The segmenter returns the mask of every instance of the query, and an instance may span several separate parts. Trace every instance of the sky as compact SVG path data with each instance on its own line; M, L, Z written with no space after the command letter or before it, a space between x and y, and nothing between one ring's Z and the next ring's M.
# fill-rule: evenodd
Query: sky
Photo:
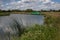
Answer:
M8 10L11 9L9 10L15 9L24 10L28 9L39 10L43 9L44 10L55 9L56 10L60 9L60 0L0 0L0 9L4 10Z

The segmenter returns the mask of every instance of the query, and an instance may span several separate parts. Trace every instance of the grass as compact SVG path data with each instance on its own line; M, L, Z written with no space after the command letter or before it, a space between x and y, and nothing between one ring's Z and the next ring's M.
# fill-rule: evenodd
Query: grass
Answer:
M48 26L44 25L45 26L41 25L33 25L32 27L25 29L24 33L19 37L15 38L17 39L14 38L14 40L55 40L56 35L58 30L57 27Z
M60 12L42 12L42 14L45 14L47 16L56 17L60 17Z
M55 38L57 30L55 27L51 27L43 26L42 26L37 25L33 26L33 28L30 28L27 30L25 32L21 37L20 39L23 40L56 40L53 38Z
M56 39L56 40L60 40L60 12L43 12L45 13L42 13L46 15L45 20L45 24L49 25L47 26L52 26L57 27L58 30L56 36L57 34Z

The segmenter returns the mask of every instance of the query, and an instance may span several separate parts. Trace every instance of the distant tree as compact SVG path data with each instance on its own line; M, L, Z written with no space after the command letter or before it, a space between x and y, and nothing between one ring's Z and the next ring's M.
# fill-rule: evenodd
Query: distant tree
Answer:
M52 10L54 12L57 10Z
M28 9L24 11L29 12L34 11L32 9Z
M50 9L50 12L54 10Z
M58 11L60 12L60 8Z
M1 8L0 10L1 12Z
M43 11L42 8L41 11Z
M1 8L0 11L1 13Z
M11 10L6 11L9 12L11 12Z
M41 9L40 12L47 12L49 10L45 10Z

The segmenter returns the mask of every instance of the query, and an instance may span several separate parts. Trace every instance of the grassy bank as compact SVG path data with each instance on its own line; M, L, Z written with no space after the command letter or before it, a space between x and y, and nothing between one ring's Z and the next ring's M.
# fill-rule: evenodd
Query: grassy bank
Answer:
M43 12L43 13L45 16L45 20L44 25L34 25L30 28L25 29L24 33L19 37L14 37L13 40L60 40L60 12L55 12L57 13L53 12Z
M43 13L46 15L45 19L45 23L48 27L49 26L57 27L58 30L56 36L57 34L56 39L56 40L60 40L60 12L55 12L57 13L52 12L48 13L50 12L45 12L47 13Z
M57 40L55 39L57 35L56 35L58 30L57 27L48 26L44 25L45 26L40 25L42 26L38 25L34 25L30 28L25 29L24 33L19 37L12 39L15 40Z
M36 25L31 28L27 29L23 35L22 35L20 39L23 40L55 40L55 38L57 31L56 27L44 26Z
M32 25L32 27L30 28L25 29L22 35L18 37L13 37L13 39L11 40L60 40L60 12L42 12L43 15L45 15L45 20L44 25ZM19 11L18 13L20 13ZM23 13L24 13L24 12L23 11Z
M31 12L0 12L0 15L4 15L15 14L31 14ZM60 12L40 12L41 16L43 13L43 15L50 16L50 15L53 16L60 16Z

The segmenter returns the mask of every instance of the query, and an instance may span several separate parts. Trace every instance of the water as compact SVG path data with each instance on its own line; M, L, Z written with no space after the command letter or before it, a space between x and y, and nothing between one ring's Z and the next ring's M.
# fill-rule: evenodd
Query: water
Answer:
M19 14L11 14L10 16L14 18L16 20L18 20L16 21L20 24L24 24L22 25L27 26L35 24L41 24L39 25L43 24L44 20L44 16L42 15L31 15Z
M1 16L0 19L0 31L1 29L0 34L0 40L9 40L11 34L16 34L18 30L17 27L17 25L13 19L8 16Z
M10 40L10 36L13 35L19 34L18 33L18 32L23 30L23 28L27 28L27 26L28 26L36 24L42 25L44 22L44 16L42 15L30 15L18 14L12 14L9 16L0 16L0 40Z

